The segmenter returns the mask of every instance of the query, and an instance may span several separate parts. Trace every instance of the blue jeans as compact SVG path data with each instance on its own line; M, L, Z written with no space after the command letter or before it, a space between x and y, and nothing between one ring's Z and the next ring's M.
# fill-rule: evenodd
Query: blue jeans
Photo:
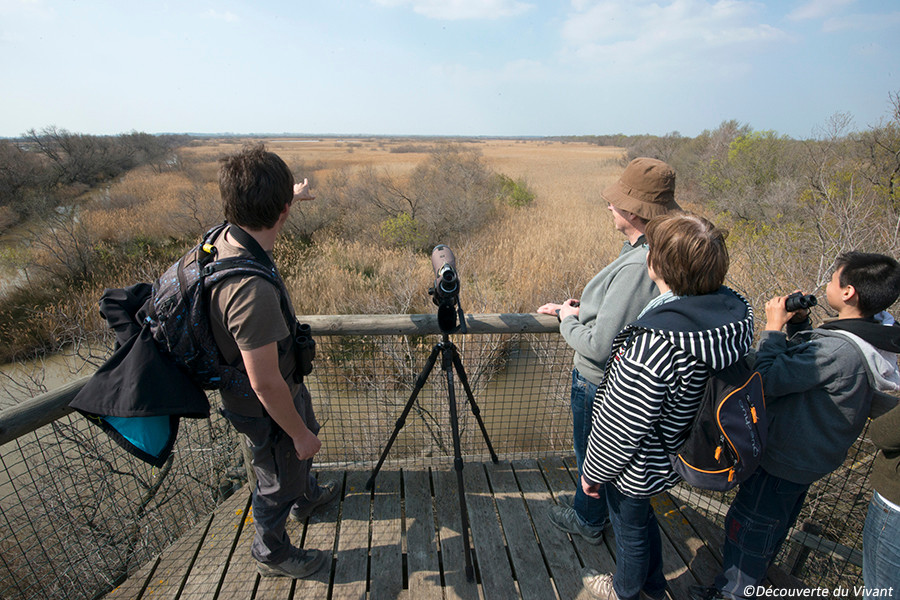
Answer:
M615 536L616 548L616 571L613 577L613 587L620 600L630 600L638 598L642 590L651 597L662 597L666 587L666 581L663 573L661 540L659 527L649 498L633 498L620 493L612 484L605 485L606 499Z
M769 566L776 556L790 529L798 517L810 484L800 484L776 477L759 468L751 477L741 484L724 521L726 537L723 550L723 572L715 578L715 586L728 598L755 598L753 589L763 581Z
M864 598L871 598L870 590L892 588L893 586L895 597L900 597L900 540L900 511L886 503L876 491L869 506L863 533L863 574L865 589Z
M608 511L606 498L596 499L586 495L582 490L580 479L591 429L594 398L597 390L596 385L582 377L577 369L573 369L572 375L571 404L573 419L573 435L574 449L579 478L576 489L573 507L580 520L586 525L596 527L603 527L608 519Z

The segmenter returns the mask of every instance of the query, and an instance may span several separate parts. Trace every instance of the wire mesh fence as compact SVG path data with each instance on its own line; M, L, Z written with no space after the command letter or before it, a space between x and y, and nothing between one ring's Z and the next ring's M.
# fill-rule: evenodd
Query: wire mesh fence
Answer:
M842 466L810 487L799 517L774 563L783 571L797 578L809 587L833 590L839 587L847 592L862 585L862 533L872 492L868 479L876 449L864 432L850 449ZM682 483L674 490L679 498L706 517L721 530L724 538L724 517L735 492L719 493L699 490Z
M461 454L464 462L489 460L489 442L501 460L572 454L569 398L572 352L558 333L493 333L450 336L449 341L459 355L460 370L445 358L445 339L435 335L337 335L318 338L315 372L307 380L320 423L323 446L315 461L322 467L370 469L384 453L386 466L407 469L450 467L454 454L451 420L451 391L456 404ZM244 483L246 476L240 441L234 429L214 411L209 420L183 420L171 462L158 470L130 457L97 428L73 413L0 446L0 598L96 598L155 556ZM778 563L814 587L836 581L843 585L858 582L862 526L871 492L866 481L875 449L862 437L843 468L813 486L800 519L809 535L796 535L783 549ZM681 484L674 492L721 527L729 495L704 493ZM478 425L476 414L483 420L486 436ZM472 403L461 379L470 386ZM408 406L405 422L398 420ZM429 356L435 361L428 372Z
M73 413L0 447L0 568L0 598L93 598L114 586L122 577L146 563L225 498L243 476L240 453L232 427L220 417L182 422L175 457L160 469L147 466L119 449L102 431Z
M462 456L476 461L489 458L488 442L498 455L508 458L561 453L571 448L571 423L568 382L571 370L571 353L559 335L492 335L462 336L450 341L459 357L460 369L446 362L445 350L437 348L435 336L403 337L374 336L329 338L319 343L315 374L307 380L322 428L319 434L323 447L316 460L332 463L353 463L364 466L372 466L386 449L392 434L398 433L385 458L393 463L413 468L435 465L453 458L451 391L455 401ZM477 423L477 412L485 425L486 437ZM398 421L409 404L408 414L398 428ZM467 379L472 403L461 379ZM435 359L429 371L429 357Z

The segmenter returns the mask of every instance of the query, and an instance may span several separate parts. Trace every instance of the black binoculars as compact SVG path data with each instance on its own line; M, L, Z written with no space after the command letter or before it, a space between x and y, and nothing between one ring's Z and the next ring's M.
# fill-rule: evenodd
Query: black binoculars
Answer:
M296 356L297 368L296 374L301 378L310 374L313 367L312 362L315 357L315 341L312 336L310 325L303 323L297 323L294 338L294 344Z
M785 308L787 312L792 312L803 309L807 309L817 305L817 299L813 294L805 295L800 292L794 292L787 297L785 301Z

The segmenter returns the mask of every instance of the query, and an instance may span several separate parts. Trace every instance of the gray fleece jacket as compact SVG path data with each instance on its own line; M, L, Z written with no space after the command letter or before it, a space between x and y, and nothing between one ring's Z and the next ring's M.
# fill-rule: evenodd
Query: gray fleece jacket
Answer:
M842 464L848 450L860 434L868 418L874 392L900 389L896 354L876 347L858 335L842 329L841 321L835 321L825 327L795 332L790 338L782 332L762 331L756 357L755 368L762 374L769 423L768 440L761 466L772 475L797 483L811 483L828 474Z
M559 329L564 339L575 351L574 366L584 378L598 386L602 379L614 338L627 324L635 320L648 302L659 294L658 289L649 276L646 265L647 245L642 235L633 246L626 241L618 257L598 273L585 287L580 298L579 314L562 319Z

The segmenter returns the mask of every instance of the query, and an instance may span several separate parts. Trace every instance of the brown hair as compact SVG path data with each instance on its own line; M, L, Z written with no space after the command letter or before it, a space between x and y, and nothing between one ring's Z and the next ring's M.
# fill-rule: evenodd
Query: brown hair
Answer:
M729 266L729 257L725 243L726 233L705 218L689 213L673 213L653 218L649 221L645 233L649 247L648 262L659 277L679 296L708 294L718 290L722 285Z
M243 146L241 151L220 160L219 185L225 217L231 223L254 230L267 229L274 226L285 206L292 201L294 180L293 175L282 159L275 154L265 150L265 145L261 144Z

